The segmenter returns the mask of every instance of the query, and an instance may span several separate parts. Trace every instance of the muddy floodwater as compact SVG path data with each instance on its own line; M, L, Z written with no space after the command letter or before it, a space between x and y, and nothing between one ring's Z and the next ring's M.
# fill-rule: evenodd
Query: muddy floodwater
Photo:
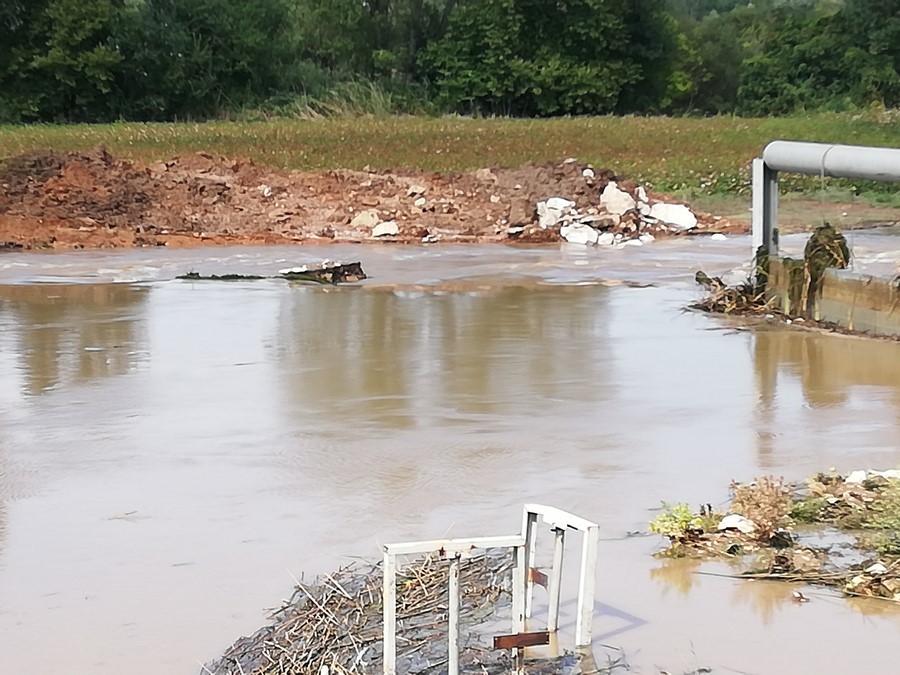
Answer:
M624 249L469 247L287 247L109 253L0 255L0 672L24 674L193 674L240 635L254 631L300 576L329 571L356 556L378 558L380 541L516 533L523 502L547 503L595 520L602 528L594 640L622 649L635 673L684 672L703 667L726 673L895 673L900 659L900 610L887 602L848 601L823 591L807 590L811 603L793 604L789 587L697 575L690 564L661 562L650 556L662 543L655 537L625 537L629 531L645 530L661 500L723 503L729 481L769 473L796 480L821 469L887 468L900 466L900 344L772 328L751 331L681 309L697 296L693 271L726 272L749 258L746 237L721 242L683 239ZM262 273L323 258L361 261L372 278L357 287L322 288L280 282L196 283L170 280L184 271ZM855 236L858 262L896 272L898 239L882 234Z

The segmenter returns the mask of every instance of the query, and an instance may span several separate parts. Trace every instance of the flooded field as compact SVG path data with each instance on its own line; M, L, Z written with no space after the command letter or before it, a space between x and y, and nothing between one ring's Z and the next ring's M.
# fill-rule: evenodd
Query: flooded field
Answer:
M819 470L900 466L900 344L772 328L748 331L681 309L699 295L691 280L697 268L720 274L744 263L750 243L740 236L723 242L682 239L625 249L470 247L280 247L110 253L0 255L0 646L4 673L192 674L240 635L254 631L300 576L329 571L354 556L377 558L381 541L515 533L524 501L552 504L599 522L602 529L595 641L621 648L635 673L679 673L706 667L722 673L893 673L900 658L900 608L880 601L850 601L812 590L809 604L794 604L788 587L696 575L692 563L658 561L650 556L662 543L654 537L625 537L644 529L661 501L725 502L728 482L767 473L798 479ZM361 261L372 278L357 287L311 288L272 280L223 284L170 281L184 271L260 273L323 258ZM858 264L896 273L895 240L884 234L856 234Z

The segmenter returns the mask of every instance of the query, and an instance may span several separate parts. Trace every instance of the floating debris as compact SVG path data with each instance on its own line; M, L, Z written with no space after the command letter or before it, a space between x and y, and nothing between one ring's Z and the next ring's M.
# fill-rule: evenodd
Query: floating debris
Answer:
M221 657L202 667L203 675L265 675L327 672L337 674L381 672L383 654L382 565L359 563L320 577L308 585L298 581L290 599L271 615L272 622L252 635L237 640ZM447 599L449 561L433 555L401 567L397 574L398 638L397 673L421 674L446 672L448 644ZM493 551L462 560L460 570L461 649L460 662L462 672L506 674L515 668L510 652L489 649L489 633L496 630L496 614L511 605L512 557L507 551ZM567 654L559 658L527 660L525 672L536 675L567 673L574 675L582 672L578 654Z
M779 304L767 287L769 267L768 256L762 246L758 249L755 258L754 280L748 280L742 283L729 286L719 277L711 277L701 270L696 273L695 280L710 293L707 297L691 307L713 313L741 315L753 314L779 316L788 323L797 318L814 319L813 305L820 292L825 271L829 268L845 269L849 265L850 253L846 239L841 232L827 222L813 230L805 246L803 259L782 258L783 263L790 276L789 305L783 312L790 316L784 316L774 308Z
M715 558L746 562L744 570L729 577L778 580L825 585L839 589L847 595L876 597L900 603L900 470L876 471L857 470L846 475L818 474L802 484L787 484L781 478L763 477L746 484L732 483L733 497L726 514L718 514L706 503L695 514L686 504L664 505L664 511L650 526L650 530L668 538L670 544L657 555L674 557ZM850 543L836 542L827 546L808 544L811 532L822 533L828 529L844 534ZM808 600L798 591L793 597L800 603Z
M270 278L283 279L290 281L304 281L323 284L353 283L368 278L359 262L347 263L332 263L326 261L316 266L311 267L306 265L283 269L276 276L244 275L240 274L210 275L205 276L193 271L175 278L182 280L199 281L250 281Z

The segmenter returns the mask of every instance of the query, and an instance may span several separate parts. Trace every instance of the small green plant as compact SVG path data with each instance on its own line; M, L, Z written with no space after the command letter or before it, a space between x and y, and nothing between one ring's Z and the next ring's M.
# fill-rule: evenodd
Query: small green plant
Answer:
M827 499L819 497L811 497L809 498L794 502L790 512L791 519L799 523L816 523L822 518L824 511L827 506Z
M890 532L879 533L874 542L875 548L881 555L886 556L900 557L900 532L896 531L888 531Z
M663 501L662 506L663 512L650 523L650 531L667 537L674 542L685 539L702 531L700 517L694 515L687 504L681 503L670 505Z
M883 489L877 500L872 503L862 524L866 528L890 531L900 536L900 480L892 480Z

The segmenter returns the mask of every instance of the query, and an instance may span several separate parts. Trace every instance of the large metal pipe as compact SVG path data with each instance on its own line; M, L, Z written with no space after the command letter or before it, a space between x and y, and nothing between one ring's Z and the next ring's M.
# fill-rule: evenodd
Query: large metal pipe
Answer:
M763 153L763 159L767 167L776 171L835 177L851 178L895 182L900 182L900 149L894 148L857 146L793 141L774 141L767 146Z

